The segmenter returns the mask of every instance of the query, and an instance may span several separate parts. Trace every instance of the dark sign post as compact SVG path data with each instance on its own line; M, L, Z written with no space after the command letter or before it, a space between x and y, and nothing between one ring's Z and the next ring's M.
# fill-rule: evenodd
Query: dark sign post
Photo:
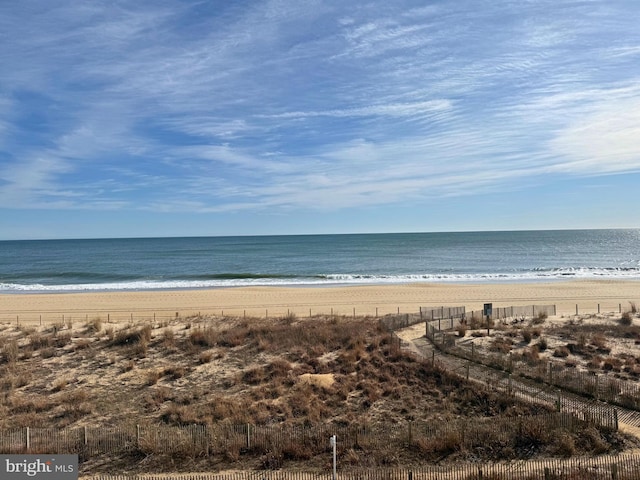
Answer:
M490 333L490 327L491 323L490 322L490 318L492 315L492 303L485 303L483 307L483 315L485 316L487 324L487 335L491 334Z

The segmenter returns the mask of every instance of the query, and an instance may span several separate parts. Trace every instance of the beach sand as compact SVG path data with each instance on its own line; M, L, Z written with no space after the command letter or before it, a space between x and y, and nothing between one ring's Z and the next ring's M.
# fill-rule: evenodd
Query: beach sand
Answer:
M581 281L559 281L548 283L460 284L429 283L398 285L301 287L244 287L197 290L38 294L0 294L0 323L44 323L90 319L99 317L113 321L150 319L154 317L165 318L202 314L271 317L283 316L290 313L303 317L320 314L353 315L383 315L391 313L416 313L422 308L436 308L442 306L465 306L467 310L482 310L484 303L492 303L494 307L556 304L558 316L576 314L576 304L580 313L613 312L629 310L631 301L640 305L640 281L585 280Z

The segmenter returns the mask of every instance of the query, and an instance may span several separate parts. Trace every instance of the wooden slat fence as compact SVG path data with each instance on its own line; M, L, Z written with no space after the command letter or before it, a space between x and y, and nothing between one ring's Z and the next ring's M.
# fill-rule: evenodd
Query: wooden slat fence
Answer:
M474 346L473 342L461 343L450 333L460 326L460 319L452 318L426 321L426 336L439 348L449 353L465 359L510 373L515 376L530 379L601 401L640 411L640 382L616 378L605 374L597 374L566 367L563 363L542 359L517 357L493 352L481 351ZM508 307L510 313L526 311L531 314L556 310L554 305L540 306Z
M420 309L421 316L423 320L431 320L456 318L464 318L465 314L465 306L447 307L443 307L436 308L422 307Z
M618 455L620 456L580 457L565 459L556 458L531 461L510 462L489 464L462 464L446 466L431 465L412 468L389 468L338 470L337 475L339 480L477 480L483 479L496 480L611 480L640 480L640 456L634 455ZM231 473L151 474L137 475L95 475L79 477L82 480L261 480L328 480L332 478L331 472L272 471L244 471Z
M313 455L329 451L328 438L335 434L340 440L340 448L344 450L390 446L404 447L421 440L438 442L443 437L456 437L457 446L462 450L482 446L488 438L512 441L521 433L522 425L535 426L542 425L545 432L558 432L563 429L574 432L588 425L605 423L605 420L595 418L603 412L591 412L559 413L515 418L468 419L457 421L412 422L406 424L333 426L329 425L295 426L234 425L226 424L176 426L150 425L97 428L26 428L0 431L0 453L77 453L83 458L106 454L113 455L136 451L147 455L162 454L184 457L199 457L209 455L222 455L229 451L261 453L304 449Z
M636 381L615 378L606 374L595 374L591 372L568 368L562 364L548 359L539 359L516 357L510 355L481 351L470 343L466 344L437 341L447 333L430 330L430 335L436 345L449 353L465 359L511 373L512 375L533 380L587 397L628 408L640 411L640 384Z

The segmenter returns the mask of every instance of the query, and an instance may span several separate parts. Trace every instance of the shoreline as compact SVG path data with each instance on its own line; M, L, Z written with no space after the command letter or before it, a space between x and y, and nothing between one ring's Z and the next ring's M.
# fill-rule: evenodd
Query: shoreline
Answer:
M482 310L483 303L492 303L494 307L530 305L556 305L558 315L576 314L576 308L582 313L613 312L629 310L631 301L640 305L640 280L577 280L573 279L564 281L489 283L425 283L364 285L280 286L220 287L204 289L184 289L98 292L0 293L0 323L79 321L100 316L115 321L131 321L180 316L205 315L261 317L276 317L290 314L305 317L322 314L380 316L393 313L417 313L421 308L437 308L441 306L464 306L469 311Z

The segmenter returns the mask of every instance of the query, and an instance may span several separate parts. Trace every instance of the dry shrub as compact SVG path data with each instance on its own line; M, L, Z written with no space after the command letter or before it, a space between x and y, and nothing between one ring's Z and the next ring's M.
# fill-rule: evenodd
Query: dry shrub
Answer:
M493 339L489 347L489 351L494 352L505 354L509 353L511 350L513 342L510 339L498 337L498 338Z
M536 364L539 359L539 351L536 344L532 346L527 348L522 352L522 359L526 362L530 364Z
M547 338L541 337L535 345L540 352L542 352L546 351L548 347L548 343L546 339Z
M67 387L69 382L67 378L61 378L54 381L52 388L52 392L59 392L63 390Z
M268 378L267 372L264 367L260 366L261 367L255 367L244 371L241 378L243 383L251 385L256 385L265 382Z
M198 415L197 411L193 406L178 405L174 403L170 403L160 417L163 422L173 425L189 425L203 423L202 419Z
M58 348L61 348L69 344L72 340L72 336L71 332L66 332L64 333L55 335L54 338L54 346Z
M173 380L175 380L181 378L186 374L186 370L185 367L181 366L172 366L164 369L164 375L168 377Z
M41 350L40 351L40 358L51 358L56 356L56 349L52 347L48 347Z
M9 402L12 414L35 413L40 413L48 411L56 405L49 398L42 396L34 396L30 397L18 396L12 396Z
M267 367L267 370L271 378L287 376L291 369L291 364L285 359L281 358L277 358L271 361Z
M547 313L543 312L539 312L537 316L532 319L530 323L533 325L538 325L544 323L548 317Z
M553 356L559 358L567 358L570 352L569 350L570 349L565 346L560 346L555 349L553 353Z
M623 363L621 360L615 357L608 357L604 359L604 360L602 368L607 371L614 371L618 372L621 371Z
M555 438L550 446L550 453L553 455L565 457L570 457L576 454L576 447L574 439L572 435L567 432L559 432Z
M219 336L219 332L211 327L207 327L203 329L199 328L191 331L189 334L189 340L192 345L210 348L216 346L218 343Z
M83 350L88 348L91 347L91 340L84 338L80 338L82 339L77 340L74 345L74 350Z
M530 329L523 329L522 332L523 341L527 344L529 344L531 342L532 338L532 333Z
M176 345L175 342L175 334L172 328L166 328L163 330L162 337L162 343L165 348L170 349L174 349Z
M606 342L606 336L601 333L596 333L591 337L590 342L599 352L604 353L609 353L611 349L607 347Z
M198 360L200 364L205 364L211 362L211 361L213 357L213 352L211 351L206 351L200 353Z
M15 365L15 364L19 358L20 349L19 348L18 343L14 338L4 344L2 352L2 361L7 363L10 365Z
M122 367L123 372L127 372L132 371L135 367L135 363L133 360L129 360L124 366L123 369Z
M30 347L34 350L38 350L44 348L50 347L53 343L51 335L45 335L37 332L33 332L29 337L29 343Z
M419 438L414 443L414 449L421 455L430 459L439 459L453 454L462 450L463 448L463 439L461 433L456 430L448 430L440 436L429 438Z
M147 385L153 385L157 384L157 383L162 376L162 371L155 369L154 369L147 372L146 377L147 381Z
M469 328L473 330L480 328L482 321L482 319L474 315L468 320L468 322Z
M631 312L633 314L639 313L638 312L637 306L635 302L629 301Z
M467 330L467 326L464 324L460 323L457 327L457 329L458 337L462 338L466 336Z
M86 328L86 333L99 333L102 329L102 319L98 316L89 321L85 326Z
M150 325L146 325L138 329L131 329L129 328L118 331L111 341L111 346L127 346L145 343L147 346L151 338L151 334L152 330Z
M631 326L633 321L633 318L631 312L624 312L619 320L619 324L623 326Z

